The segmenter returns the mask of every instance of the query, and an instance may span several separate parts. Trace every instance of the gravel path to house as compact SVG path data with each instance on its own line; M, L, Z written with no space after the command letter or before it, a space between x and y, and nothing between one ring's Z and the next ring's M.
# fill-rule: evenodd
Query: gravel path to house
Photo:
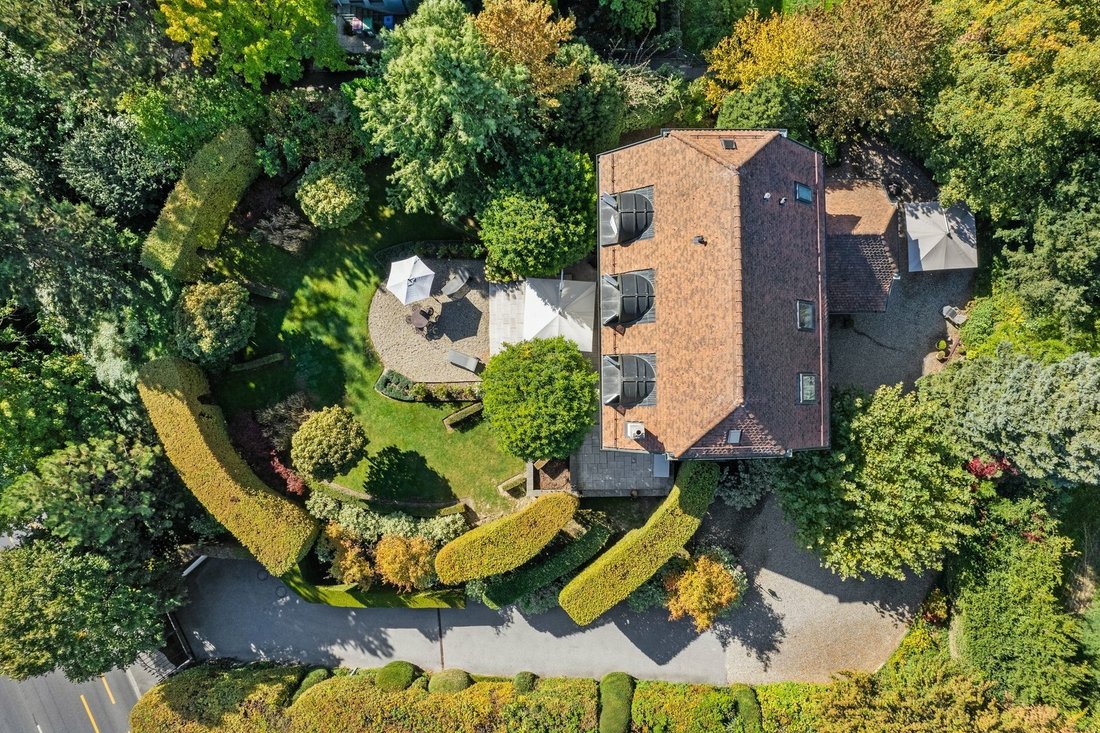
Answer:
M958 332L949 332L941 310L946 305L965 306L972 296L973 270L914 273L903 272L901 281L893 284L885 313L866 313L833 320L829 331L830 381L835 387L856 387L869 392L881 385L903 383L908 389L922 374L940 369L939 363L928 355L936 349L937 342Z
M481 378L448 362L448 350L454 349L486 361L489 355L489 337L488 286L484 277L484 263L476 260L442 260L425 258L424 263L437 273L432 286L435 299L427 299L416 304L423 308L432 307L439 318L433 336L426 338L420 335L404 320L410 311L408 306L401 304L383 285L378 288L372 300L368 317L368 326L373 348L384 365L417 382L477 382ZM462 298L451 300L439 294L449 275L461 266L471 273L468 292Z
M927 580L844 582L819 566L816 556L798 547L776 502L770 498L751 512L731 512L715 506L704 530L731 536L753 585L743 607L735 611L722 627L697 635L688 621L670 622L660 609L640 615L618 607L591 627L579 628L561 610L528 618L513 610L498 613L477 605L463 610L343 609L305 603L253 561L209 560L188 578L190 604L177 613L196 653L201 656L304 661L317 664L369 667L402 658L429 669L458 667L474 673L503 675L526 669L542 675L600 676L616 669L644 678L724 684L728 682L823 681L842 669L874 670L888 658L904 634L905 625L928 587Z

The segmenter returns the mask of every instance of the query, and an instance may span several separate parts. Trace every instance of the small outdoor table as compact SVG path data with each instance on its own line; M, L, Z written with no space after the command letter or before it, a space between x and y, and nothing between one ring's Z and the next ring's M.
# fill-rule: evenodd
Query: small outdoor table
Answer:
M429 319L425 315L422 310L418 308L413 308L409 316L409 322L415 329L423 329L427 327L429 323Z

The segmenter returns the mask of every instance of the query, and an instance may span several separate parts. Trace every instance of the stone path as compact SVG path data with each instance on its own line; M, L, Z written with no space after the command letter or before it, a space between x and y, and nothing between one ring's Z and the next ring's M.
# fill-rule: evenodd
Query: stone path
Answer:
M433 308L438 317L434 335L427 339L420 335L404 320L410 309L380 284L372 300L368 317L368 325L373 348L384 365L417 382L477 382L481 378L448 362L448 352L451 348L476 357L485 363L489 355L488 286L484 278L484 262L474 260L442 260L425 258L423 262L436 272L433 287L434 298L421 301L415 305ZM451 300L439 294L450 274L461 266L472 274L468 292L462 298Z

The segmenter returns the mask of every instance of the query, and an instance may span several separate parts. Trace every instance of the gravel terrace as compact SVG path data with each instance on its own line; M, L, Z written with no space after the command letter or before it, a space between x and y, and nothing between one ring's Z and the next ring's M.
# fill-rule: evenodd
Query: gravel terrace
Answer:
M448 360L448 350L453 349L487 361L489 354L488 286L484 277L484 263L476 260L444 260L425 258L423 262L436 273L433 285L433 297L415 304L424 308L433 307L438 318L434 334L428 338L419 335L404 319L411 311L381 284L373 297L368 317L369 332L373 347L383 364L416 382L438 383L443 382L478 382L480 378L467 370L451 365ZM439 293L451 273L460 267L465 268L471 275L464 297L452 301Z

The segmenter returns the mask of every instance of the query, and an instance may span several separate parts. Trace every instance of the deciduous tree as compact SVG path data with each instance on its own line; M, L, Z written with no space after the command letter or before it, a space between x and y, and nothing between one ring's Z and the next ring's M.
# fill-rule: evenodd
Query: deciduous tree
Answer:
M177 306L176 323L177 346L183 356L208 366L222 365L229 356L246 345L254 330L256 321L256 309L248 303L248 291L239 283L228 281L220 284L208 283L199 283L184 289Z
M395 535L388 535L381 538L376 547L375 554L376 567L383 580L405 591L427 587L434 576L434 547L423 537L406 537Z
M685 568L669 573L664 580L666 590L668 594L667 604L671 620L678 620L686 616L691 616L697 632L702 632L711 627L719 617L728 613L742 602L747 586L746 576L729 553L711 547L693 558Z
M958 548L961 537L972 531L969 522L973 507L971 480L949 435L942 428L940 407L911 393L903 394L899 386L879 388L870 398L842 392L832 402L830 452L805 452L778 466L775 483L786 515L796 524L801 542L820 553L822 564L843 577L884 576L902 579L907 570L917 572L938 568L945 554Z
M476 26L484 42L506 64L523 66L529 73L531 85L540 103L545 106L558 106L557 96L577 83L580 68L576 63L558 57L561 47L572 39L575 22L572 17L553 19L554 9L547 0L489 0L475 19Z
M598 402L596 391L598 378L588 361L574 344L560 337L549 339L535 339L509 345L490 360L483 374L483 400L486 413L503 448L510 453L526 460L567 457L580 445L594 421Z

